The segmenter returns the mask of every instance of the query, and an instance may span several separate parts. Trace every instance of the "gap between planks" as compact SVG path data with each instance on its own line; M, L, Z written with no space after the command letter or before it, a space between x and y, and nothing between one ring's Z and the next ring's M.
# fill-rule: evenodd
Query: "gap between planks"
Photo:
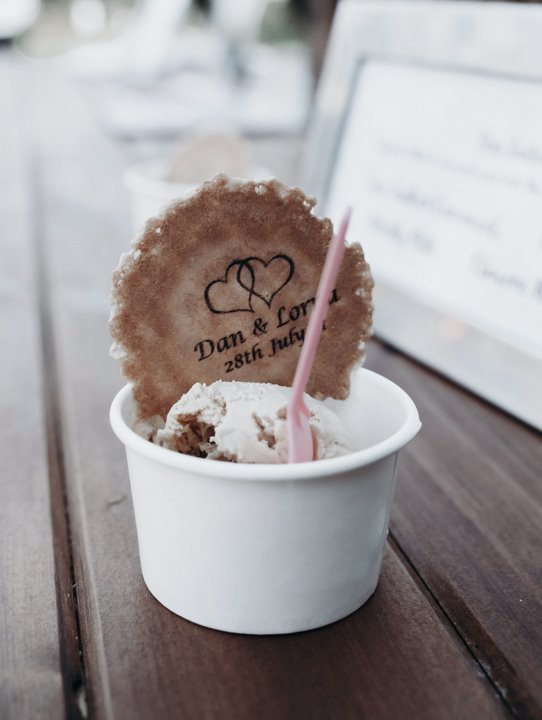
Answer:
M54 333L51 311L51 292L47 264L47 241L42 231L44 212L41 189L43 181L37 134L34 127L30 128L28 119L25 124L27 140L26 170L32 211L32 232L34 251L37 305L36 309L40 339L44 415L46 434L51 520L52 526L60 657L65 707L65 715L68 720L85 720L88 716L87 695L80 623L78 608L71 529L67 495L65 458L62 440L62 423ZM22 117L33 118L32 110L27 99ZM33 93L29 92L27 98L32 98Z
M498 648L472 615L467 607L463 605L464 616L468 616L467 621L468 625L476 624L478 632L484 634L484 646L491 645L494 651L491 665L476 654L476 644L470 642L448 612L410 559L391 529L388 536L388 543L421 592L428 600L445 625L449 627L451 633L465 649L477 666L480 673L484 675L511 715L519 720L526 720L532 718L542 718L542 710L539 706L513 668L502 654ZM497 664L500 670L498 673L492 672L492 668Z

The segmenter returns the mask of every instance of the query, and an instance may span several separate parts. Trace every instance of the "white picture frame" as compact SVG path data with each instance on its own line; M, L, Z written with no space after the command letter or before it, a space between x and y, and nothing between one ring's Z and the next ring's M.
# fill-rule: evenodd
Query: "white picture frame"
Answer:
M473 2L369 2L342 0L337 10L310 126L302 187L319 199L318 212L338 220L341 204L354 206L350 240L362 242L375 276L375 334L536 428L542 429L542 154L542 78L542 6ZM385 132L409 142L399 148L423 150L424 164L418 166L420 184L445 183L452 175L449 167L435 171L426 160L430 149L436 147L430 124L441 126L450 145L446 159L453 160L455 177L467 167L465 159L471 136L478 138L476 151L468 154L469 166L480 176L454 183L452 197L459 198L461 213L450 203L435 221L420 214L423 229L435 230L440 252L417 261L406 240L400 254L396 249L397 239L415 215L385 198L397 199L381 178L409 178L411 158L392 155L388 161L382 153L390 144L374 149ZM483 256L484 240L475 233L481 229L489 234L489 224L469 229L467 222L477 223L479 218L493 216L493 206L500 211L501 268L506 257L512 280L525 281L525 290L508 299L504 276L480 267L472 276L457 262L461 301L452 302L453 289L442 268L456 262L447 229L458 219L464 226L458 235L457 256L463 255L469 268ZM498 130L509 138L509 129L527 116L534 119L524 136L536 137L531 173L524 176L534 189L522 197L500 182L518 159L496 154L495 133L482 133L490 118L498 118ZM375 207L385 219L397 216L395 243L378 242ZM411 268L412 279L403 281L393 266L393 258ZM510 230L525 221L525 233L513 233L515 247L510 255ZM479 196L460 194L469 181L479 189ZM487 184L487 162L495 178L495 190ZM429 102L441 91L443 104ZM539 184L541 203L536 202Z

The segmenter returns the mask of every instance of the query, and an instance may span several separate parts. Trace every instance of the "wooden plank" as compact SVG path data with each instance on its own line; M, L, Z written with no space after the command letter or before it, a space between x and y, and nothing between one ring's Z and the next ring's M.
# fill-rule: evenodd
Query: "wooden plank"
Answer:
M391 525L393 535L495 684L519 717L542 717L542 595L540 591L542 576L542 441L539 433L383 345L373 344L368 360L369 366L394 380L410 394L417 403L424 429L401 458L401 473Z
M341 717L492 718L509 717L508 710L477 663L399 553L387 551L380 588L365 608L344 621L319 631L286 637L242 637L204 629L181 619L164 609L145 589L140 573L135 529L123 450L108 427L107 414L111 399L121 383L114 363L108 357L109 338L105 329L111 271L130 240L127 201L119 185L123 161L89 123L73 91L52 78L40 77L39 111L43 167L42 192L47 214L43 231L49 249L55 341L57 345L70 512L88 695L92 717L168 718L173 717L224 718Z
M0 477L0 716L5 720L60 718L64 716L58 638L53 555L53 541L49 504L46 437L44 432L39 332L28 157L21 131L21 107L18 94L24 80L24 74L16 61L7 50L0 50L0 94L2 105L0 116L0 227L0 373L2 380L0 403L3 426L0 435L0 455L2 466Z

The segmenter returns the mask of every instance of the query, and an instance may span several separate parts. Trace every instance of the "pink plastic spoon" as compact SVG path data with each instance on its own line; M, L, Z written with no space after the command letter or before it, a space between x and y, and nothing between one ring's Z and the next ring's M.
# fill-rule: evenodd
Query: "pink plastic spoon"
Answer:
M314 459L313 439L309 423L310 414L303 397L313 364L329 303L329 299L334 286L343 255L345 238L351 214L351 208L347 208L341 223L339 231L333 238L329 246L317 293L315 306L310 318L306 335L298 361L294 378L292 395L288 405L287 413L288 459L289 463L310 461Z

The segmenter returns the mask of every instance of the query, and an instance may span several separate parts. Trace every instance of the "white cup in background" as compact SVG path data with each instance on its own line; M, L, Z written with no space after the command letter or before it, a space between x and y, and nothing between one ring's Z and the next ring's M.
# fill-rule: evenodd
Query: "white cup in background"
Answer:
M168 165L165 160L153 160L134 164L126 169L123 176L123 181L130 193L132 213L132 229L135 234L140 234L147 220L161 213L171 202L186 196L195 190L202 183L198 180L193 183L183 183L167 180ZM246 178L250 180L268 180L271 176L270 171L260 166L254 166Z

